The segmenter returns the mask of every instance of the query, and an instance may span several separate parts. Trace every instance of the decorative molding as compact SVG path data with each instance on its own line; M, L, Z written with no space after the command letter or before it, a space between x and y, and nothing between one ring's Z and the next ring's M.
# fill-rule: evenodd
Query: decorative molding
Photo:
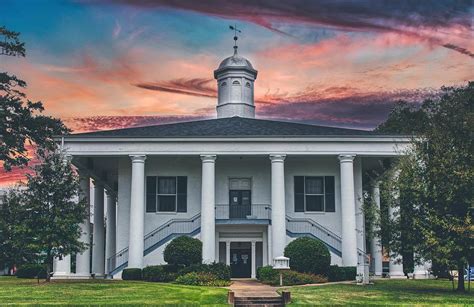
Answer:
M339 159L341 163L347 163L350 162L351 164L356 156L355 154L342 154L338 156L338 160Z
M285 158L286 158L286 154L270 154L269 157L272 163L279 162L284 162Z
M215 161L217 157L216 155L212 154L204 154L200 155L200 156L203 163L215 163Z
M132 163L144 163L146 159L146 155L129 155L130 159L131 157Z

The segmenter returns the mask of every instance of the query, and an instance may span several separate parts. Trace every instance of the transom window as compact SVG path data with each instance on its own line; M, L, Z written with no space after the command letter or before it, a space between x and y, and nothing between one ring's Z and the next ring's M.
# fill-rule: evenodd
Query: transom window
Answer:
M335 193L334 176L295 176L294 178L295 212L335 212Z
M231 83L234 85L240 85L240 82L237 80L235 80Z
M171 177L149 176L147 177L146 194L146 212L187 212L187 177L183 176Z

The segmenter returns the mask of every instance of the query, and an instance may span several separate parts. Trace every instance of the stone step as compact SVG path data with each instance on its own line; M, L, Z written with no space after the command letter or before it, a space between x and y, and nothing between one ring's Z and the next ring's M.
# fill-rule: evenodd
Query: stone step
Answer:
M234 304L234 306L240 306L238 307L247 306L263 306L267 307L272 306L284 306L283 302L281 297L235 297Z
M284 307L284 305L282 304L234 304L235 307Z

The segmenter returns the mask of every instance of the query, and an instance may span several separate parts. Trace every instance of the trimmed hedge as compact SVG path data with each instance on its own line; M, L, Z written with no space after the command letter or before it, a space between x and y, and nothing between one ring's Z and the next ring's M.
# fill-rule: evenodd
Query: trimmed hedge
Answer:
M19 267L16 272L16 277L21 278L39 278L44 279L48 276L46 270L43 265L39 264L24 264Z
M142 269L136 268L127 268L123 270L122 275L122 279L125 280L142 280Z
M336 265L331 265L329 269L328 276L329 281L333 282L334 281L344 281L349 280L349 281L357 279L356 278L357 271L356 267L340 267Z
M284 256L290 258L290 265L291 269L302 273L310 273L318 275L327 275L330 267L331 257L328 249L321 241L307 237L300 237L287 245L284 252Z
M308 273L302 273L290 270L282 270L283 280L283 285L286 286L296 285L309 284L323 283L327 282L327 278L325 276L312 274ZM279 271L275 270L270 266L266 266L258 269L257 272L257 278L263 283L273 285L279 285Z
M211 273L217 277L217 279L222 280L229 281L231 278L231 271L230 266L227 265L223 263L215 263L215 262L211 264L197 264L191 265L182 269L179 271L179 275L184 275L191 272L204 273Z
M220 287L227 286L231 283L228 281L218 279L214 274L207 272L190 272L178 277L175 283L187 285L204 286L213 286Z
M186 236L181 236L172 240L166 247L164 251L164 259L168 264L188 266L192 264L197 264L201 263L202 259L202 242L198 239L193 238Z
M144 281L157 282L170 282L175 281L179 274L178 275L179 270L183 268L183 266L171 265L156 265L154 266L149 266L145 267L142 271L142 277Z

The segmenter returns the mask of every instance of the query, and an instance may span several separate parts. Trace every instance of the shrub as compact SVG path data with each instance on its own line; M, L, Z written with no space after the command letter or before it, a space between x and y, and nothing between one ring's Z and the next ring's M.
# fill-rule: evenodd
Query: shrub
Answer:
M178 277L175 283L187 285L204 286L213 286L220 287L227 286L231 283L229 281L219 280L214 274L207 272L190 272Z
M178 276L178 273L182 266L172 265L157 265L153 266L148 266L144 268L142 272L143 280L153 282L170 282L175 281Z
M124 269L122 273L122 279L125 280L142 280L142 269L136 268L126 268L128 269Z
M47 273L43 265L39 264L24 264L19 267L16 272L16 276L19 278L38 278L45 279L47 275Z
M330 265L331 259L330 254L326 246L321 241L306 237L301 237L289 243L285 248L284 255L290 259L290 268L299 272L323 275L327 275Z
M328 273L328 277L329 281L336 281L355 280L356 278L356 271L357 273L356 267L340 267L336 265L331 265Z
M279 274L277 270L274 270L272 266L265 266L257 269L257 279L263 281L275 280L279 279Z
M166 247L164 251L164 259L168 264L181 265L190 266L188 265L201 263L202 259L202 244L200 240L186 236L181 236L172 240Z
M298 272L290 270L282 271L283 279L283 285L288 286L293 285L310 284L319 283L323 283L327 282L327 278L325 276ZM266 266L258 269L257 274L257 278L262 282L266 284L275 285L279 285L279 271L275 270L270 266Z
M223 263L214 263L210 264L194 264L184 268L178 272L180 273L178 274L183 275L192 272L204 272L211 273L217 277L218 278L216 279L229 281L231 277L231 271L230 266L227 265Z

